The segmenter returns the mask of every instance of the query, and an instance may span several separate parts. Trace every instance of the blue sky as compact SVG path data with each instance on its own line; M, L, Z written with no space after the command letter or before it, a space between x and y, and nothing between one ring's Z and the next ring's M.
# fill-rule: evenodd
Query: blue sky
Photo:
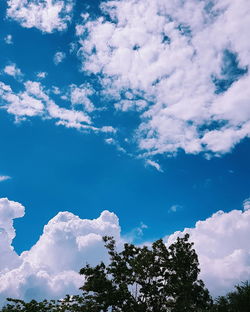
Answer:
M152 167L145 167L143 161L127 156L116 151L115 147L105 144L102 137L94 135L85 135L74 130L61 127L56 127L49 121L34 120L16 125L6 113L1 113L1 131L4 135L2 141L2 150L0 158L2 166L1 173L5 175L10 175L12 179L0 183L1 197L7 197L22 203L26 208L26 214L24 218L15 220L15 227L18 234L14 241L14 245L19 252L30 248L37 240L42 231L43 226L59 211L68 210L85 218L95 218L105 209L115 212L119 217L124 235L143 222L149 226L144 232L143 240L154 239L184 228L193 226L196 221L206 218L216 211L221 209L227 211L241 207L244 199L248 197L249 189L249 142L243 142L231 153L226 155L222 158L214 158L208 161L201 156L192 156L181 153L177 157L161 159L161 164L165 172L159 172ZM175 213L168 210L174 205L180 205L179 209Z
M0 87L0 127L1 133L0 176L11 177L0 182L0 196L25 205L25 216L14 221L16 236L11 243L18 255L35 245L43 231L43 227L59 212L68 211L85 219L96 219L106 209L118 216L122 237L140 243L157 239L188 228L195 228L196 221L209 219L216 211L223 210L226 218L234 209L243 210L243 201L249 203L250 108L248 84L250 80L248 69L250 63L249 46L246 42L250 13L244 10L246 0L241 0L237 8L226 0L220 3L196 0L163 4L162 0L149 2L124 0L114 2L84 1L27 1L23 0L18 4L11 0L0 4L0 46L1 50ZM230 18L234 19L235 25L232 29ZM60 13L53 16L53 10ZM62 57L56 61L56 55Z

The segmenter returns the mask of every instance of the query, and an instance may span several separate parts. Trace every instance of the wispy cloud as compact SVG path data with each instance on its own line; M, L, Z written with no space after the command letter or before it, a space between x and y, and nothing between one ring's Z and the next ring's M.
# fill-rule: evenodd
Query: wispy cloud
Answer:
M144 231L148 229L148 225L147 225L143 222L139 222L141 223L130 231L124 236L125 240L132 242L134 242L138 240L142 240L144 235Z
M0 175L0 182L1 182L11 179L11 177L10 176Z
M97 133L115 133L116 130L111 126L107 126L95 127L92 123L90 115L82 110L75 109L74 107L68 109L58 105L50 98L49 93L41 83L36 81L27 81L23 83L24 91L14 92L10 86L0 81L0 95L4 104L3 108L9 113L15 116L16 121L20 121L30 117L38 116L53 119L56 121L56 125L62 125L68 128L74 128L83 131L91 130Z
M38 77L36 78L43 79L49 74L46 72L39 72L35 75Z
M162 172L163 172L163 171L160 165L155 161L148 159L145 161L146 165L150 166L156 169L157 171Z
M104 140L107 144L115 146L118 151L126 154L129 155L124 148L120 145L119 141L115 140L117 139L111 138L107 138Z
M13 39L11 34L10 34L6 35L6 37L4 39L5 43L10 45L13 44Z
M250 197L248 198L243 201L243 207L244 211L250 210Z
M183 208L182 205L176 204L174 205L172 205L168 210L169 213L174 213L182 209Z
M58 51L60 52L56 52L53 59L55 64L56 65L60 64L66 57L66 54L64 52Z

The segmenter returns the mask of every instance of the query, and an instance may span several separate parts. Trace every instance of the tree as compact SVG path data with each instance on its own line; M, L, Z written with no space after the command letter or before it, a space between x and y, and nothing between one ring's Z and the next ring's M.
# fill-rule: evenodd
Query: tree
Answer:
M45 300L38 302L35 300L31 300L29 303L19 299L15 299L7 298L8 304L2 308L1 312L68 312L83 311L89 312L86 305L81 305L85 300L80 296L71 296L67 295L64 299L60 300ZM83 309L84 306L84 310Z
M47 312L57 311L55 301L54 301L48 302L50 301L45 300L41 302L37 302L36 300L31 300L30 302L26 303L25 301L17 299L13 299L9 298L7 299L10 303L5 306L2 310L2 312L20 311L21 312Z
M163 241L159 240L153 243L151 247L139 247L132 244L124 244L124 250L117 252L115 241L112 237L104 237L103 239L111 260L107 266L102 262L94 267L87 265L79 271L85 276L85 282L81 289L83 291L82 295L76 296L66 296L65 300L57 301L44 301L39 303L34 300L28 303L21 300L12 300L12 304L7 305L1 312L14 312L12 311L33 312L68 312L72 311L95 312L188 312L209 311L212 304L212 300L202 281L198 279L199 271L199 264L197 255L193 247L193 243L189 243L189 235L187 234L182 238L177 238L177 241L167 248Z
M94 311L135 312L168 312L166 311L178 312L208 310L211 306L212 301L210 296L202 281L198 280L199 268L198 258L192 243L188 242L189 236L187 233L183 238L177 238L177 241L167 248L161 239L152 244L152 248L145 247L138 247L131 244L125 244L123 252L116 252L115 242L112 237L104 237L105 246L108 250L110 258L110 262L107 267L103 262L95 267L87 266L81 269L80 273L85 275L86 281L82 288L84 296L88 296L97 310Z
M249 282L245 282L241 284L243 285L236 285L235 288L236 290L232 292L229 292L226 296L222 296L217 299L215 304L214 307L214 311L217 312L249 312L250 310L250 286Z

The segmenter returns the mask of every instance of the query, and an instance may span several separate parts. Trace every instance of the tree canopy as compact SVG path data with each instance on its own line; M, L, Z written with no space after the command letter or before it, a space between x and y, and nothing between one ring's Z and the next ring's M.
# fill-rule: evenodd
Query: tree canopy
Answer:
M220 296L220 297L216 299L213 310L215 312L249 312L250 310L250 286L249 282L245 282L241 284L243 285L236 285L234 291L230 292L225 296Z
M187 234L183 237L178 239L171 245L167 247L162 240L158 240L149 247L145 246L141 247L130 244L124 244L123 251L117 251L115 241L112 237L104 237L103 239L111 260L106 264L102 262L94 267L87 265L80 270L80 274L85 275L85 280L84 284L81 288L82 294L78 296L66 296L64 300L58 301L49 301L37 302L34 300L28 303L21 300L15 300L9 299L10 303L2 309L2 312L19 311L40 311L44 312L49 311L74 311L97 312L187 312L209 311L212 305L212 300L207 289L205 287L203 281L197 278L200 272L199 267L198 257L193 247L193 243L189 242L189 235Z
M193 244L188 241L189 237L187 233L183 238L179 238L168 249L161 239L152 244L152 248L145 247L138 247L131 244L125 244L124 249L120 252L116 252L115 241L110 237L104 237L105 245L108 250L110 257L110 262L107 266L103 263L95 267L86 266L79 272L85 275L86 281L82 288L85 296L91 293L91 300L95 302L101 309L97 311L112 311L133 312L150 311L154 312L177 311L197 311L200 309L208 309L212 303L207 289L205 289L204 284L198 277L199 271L197 254L193 248Z

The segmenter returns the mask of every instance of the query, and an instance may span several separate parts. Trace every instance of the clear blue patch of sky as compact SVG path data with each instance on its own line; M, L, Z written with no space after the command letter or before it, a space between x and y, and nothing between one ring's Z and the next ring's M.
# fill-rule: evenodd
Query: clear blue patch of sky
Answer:
M159 159L165 173L161 173L150 167L145 168L142 160L138 160L116 151L114 147L104 143L102 136L91 134L84 134L72 129L67 129L61 126L55 126L50 120L44 121L37 118L18 124L14 124L11 116L1 111L0 116L0 131L2 135L0 156L1 174L12 176L11 180L0 183L0 196L22 203L26 208L26 214L24 218L15 220L15 226L18 232L14 242L15 249L19 252L28 248L37 241L43 227L57 212L67 210L72 212L83 218L95 218L105 209L115 212L119 217L123 233L126 234L143 222L148 225L142 240L157 238L192 225L198 220L206 218L219 209L227 211L241 208L243 200L249 196L249 160L250 144L247 140L236 147L233 153L226 155L222 158L215 158L207 160L200 156L185 155L181 153L176 158L165 158ZM183 207L180 211L169 213L169 208L173 205L179 205Z
M229 50L225 50L223 54L222 61L221 73L220 77L214 76L213 75L212 80L216 88L215 93L218 94L222 93L229 89L232 84L248 72L248 68L246 67L242 68L239 66L239 62L237 58L237 54Z

